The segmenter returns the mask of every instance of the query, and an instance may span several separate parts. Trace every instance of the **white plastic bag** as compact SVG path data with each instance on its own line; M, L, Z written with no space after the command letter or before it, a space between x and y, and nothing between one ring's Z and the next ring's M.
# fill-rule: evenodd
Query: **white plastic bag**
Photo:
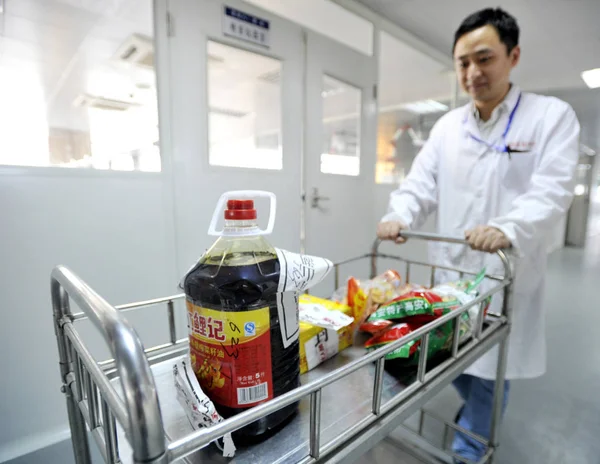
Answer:
M196 430L214 425L223 421L223 419L216 410L212 402L205 394L202 390L199 384L188 359L187 358L177 362L173 367L173 374L178 401L184 409L192 427ZM230 433L215 442L225 457L234 457L236 449Z
M322 281L333 267L332 262L324 258L294 253L275 248L280 265L280 275L278 287L277 304L283 343L286 348L299 338L298 294L316 285Z
M353 323L355 319L337 310L331 310L320 304L311 302L309 303L299 303L299 320L315 326L336 331Z

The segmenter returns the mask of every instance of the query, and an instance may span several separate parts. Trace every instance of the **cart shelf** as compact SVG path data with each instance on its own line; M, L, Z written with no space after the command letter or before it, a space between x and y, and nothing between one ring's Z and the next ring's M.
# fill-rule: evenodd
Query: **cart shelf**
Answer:
M500 344L497 379L503 379L506 366L507 337L510 329L512 278L510 264L504 252L499 253L505 268L504 276L485 276L496 283L493 287L468 304L426 325L391 344L369 353L362 348L364 341L359 334L355 344L302 376L300 387L207 429L194 431L177 399L171 370L176 361L187 354L187 338L177 340L173 303L184 295L179 295L113 307L67 268L60 266L52 271L52 298L64 393L66 398L76 464L91 463L86 430L90 430L106 462L161 464L176 461L194 463L293 463L340 462L363 453L374 446L413 414L422 411L419 430L405 433L406 440L443 462L452 462L451 452L426 444L422 436L423 406L471 364L496 344ZM211 441L297 401L300 409L284 426L255 445L239 446L233 459L223 458ZM454 321L455 335L452 350L444 356L428 359L423 355L427 350L422 348L417 369L391 373L385 369L384 356L409 341L420 339L423 347L427 346L430 332L448 321ZM135 331L123 315L123 311L141 311L153 305L166 305L169 328L169 342L145 350ZM502 313L478 318L472 339L458 346L458 315L497 293L503 293ZM111 349L113 359L97 362L91 355L76 326L78 321L90 318ZM429 266L432 280L436 265L411 261L379 253L377 241L370 253L335 265L335 280L338 287L340 266L359 260L369 260L372 276L377 275L377 260L381 257L405 262L407 279L412 265ZM474 437L488 446L488 451L482 462L491 462L498 444L499 406L504 382L496 382L495 403L490 440ZM419 239L463 243L462 239L412 232L404 235ZM454 424L445 424L444 446L451 430L456 428ZM84 312L72 314L69 302L75 303ZM466 270L450 269L463 274L475 274Z

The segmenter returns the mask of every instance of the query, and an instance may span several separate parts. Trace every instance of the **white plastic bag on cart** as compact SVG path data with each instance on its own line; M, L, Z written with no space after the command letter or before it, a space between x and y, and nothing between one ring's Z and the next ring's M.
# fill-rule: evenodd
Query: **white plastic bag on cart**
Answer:
M189 420L195 430L214 425L223 421L223 418L219 415L210 399L205 395L200 386L188 360L184 359L177 362L173 367L173 374L178 401L184 409ZM223 437L215 442L217 446L223 453L223 457L234 457L236 449L230 432Z
M298 294L318 284L327 276L333 265L331 261L324 258L299 254L275 248L280 265L280 275L278 288L277 304L281 326L283 343L286 348L299 337Z
M322 304L311 302L301 302L299 305L299 317L300 321L315 326L330 330L337 331L353 323L355 318L349 316L338 310L325 308Z

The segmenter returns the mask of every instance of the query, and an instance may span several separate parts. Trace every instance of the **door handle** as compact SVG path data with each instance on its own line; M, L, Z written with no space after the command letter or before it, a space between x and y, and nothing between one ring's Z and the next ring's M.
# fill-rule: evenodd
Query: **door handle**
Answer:
M320 196L318 190L318 188L313 188L313 191L311 199L311 208L316 209L321 209L320 202L329 200L329 197Z

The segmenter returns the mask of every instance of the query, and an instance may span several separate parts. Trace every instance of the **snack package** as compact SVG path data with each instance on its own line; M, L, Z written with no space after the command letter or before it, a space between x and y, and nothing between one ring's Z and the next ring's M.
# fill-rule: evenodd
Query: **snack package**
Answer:
M394 325L390 328L368 340L365 345L368 352L378 348L393 342L422 326L422 324L416 323L401 323ZM428 359L439 352L451 350L454 330L452 320L431 332L429 339L427 354ZM420 351L420 338L409 342L385 356L385 360L404 360L406 365L416 365L418 362L418 355ZM459 343L461 343L467 339L472 332L473 321L467 311L460 316Z
M381 306L369 316L368 322L373 323L381 320L392 321L409 320L414 323L425 324L467 303L477 297L476 289L485 278L485 270L482 270L473 281L464 280L440 285L429 289L422 289L412 290Z
M430 289L412 290L377 309L361 326L361 330L375 334L364 344L368 351L372 350L395 341L406 335L417 328L460 307L476 298L478 294L477 289L485 277L485 268L471 281L466 280L440 285ZM441 351L450 350L453 342L454 322L450 321L430 332L427 357L431 357ZM459 343L465 342L472 334L479 311L487 311L491 300L489 298L480 304L470 308L459 317ZM385 360L403 360L406 365L416 364L418 360L418 353L420 349L420 339L407 343L387 355Z
M352 309L345 304L304 294L299 296L300 330L300 374L307 372L353 344L354 322Z
M394 324L395 323L389 320L379 319L371 321L368 320L359 325L359 331L368 333L372 335L376 335L380 333Z
M393 342L410 333L414 329L408 323L401 323L394 325L380 334L369 339L364 345L368 352ZM418 346L418 340L406 344L386 356L385 359L394 359L397 357L402 357L407 358L415 352Z
M401 277L397 271L389 270L371 280L364 281L362 282L353 277L349 278L347 286L347 304L352 308L354 317L359 325L366 319L381 305L403 294L410 288L403 285Z

